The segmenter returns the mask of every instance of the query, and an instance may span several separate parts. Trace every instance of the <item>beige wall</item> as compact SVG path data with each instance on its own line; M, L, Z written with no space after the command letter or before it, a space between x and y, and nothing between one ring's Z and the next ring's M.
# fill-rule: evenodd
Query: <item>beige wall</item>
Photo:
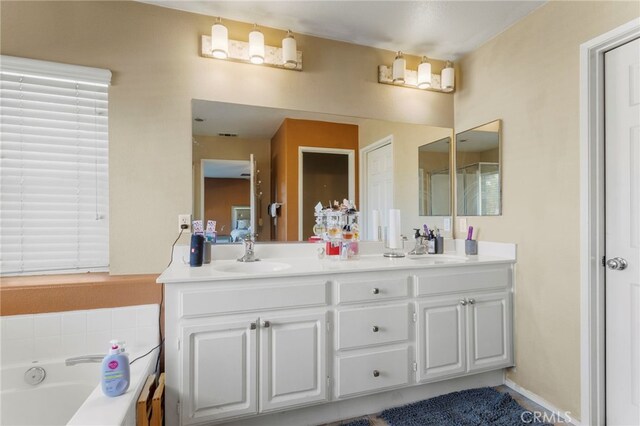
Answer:
M393 52L296 34L298 45L304 56L304 72L295 72L203 58L199 56L200 36L209 33L214 18L140 3L121 1L44 1L2 1L0 19L1 54L111 69L114 74L109 94L110 180L110 261L112 274L161 272L168 262L171 244L176 235L177 214L192 212L191 132L191 99L200 99L386 119L453 127L453 95L402 89L377 83L377 65L393 61ZM226 21L231 38L246 40L251 25ZM265 29L266 43L278 44L285 32ZM417 59L409 58L414 65Z
M259 218L263 218L263 226L258 226L257 232L259 241L269 241L271 237L271 230L269 224L269 218L266 214L266 206L271 202L270 193L270 182L271 178L270 167L270 139L263 139L231 138L227 137L195 135L192 151L193 173L193 211L194 218L200 219L201 205L201 159L239 160L248 160L253 153L259 173L259 178L262 182L260 187L263 194L261 201L256 207L256 219L259 224Z
M640 15L640 2L550 2L464 58L458 65L462 77L455 96L455 128L465 130L498 118L503 119L503 216L487 218L469 218L468 224L478 228L481 240L515 242L518 246L515 305L516 368L507 375L510 379L562 409L571 411L571 418L580 417L580 339L579 232L579 45Z
M376 120L363 120L359 125L359 145L361 149L388 136L393 134L394 200L394 208L401 208L401 224L402 234L410 238L414 233L413 228L420 228L425 222L431 227L437 227L443 230L443 218L419 216L418 148L422 145L447 137L453 137L451 128L444 128ZM451 232L442 231L442 235L450 238Z

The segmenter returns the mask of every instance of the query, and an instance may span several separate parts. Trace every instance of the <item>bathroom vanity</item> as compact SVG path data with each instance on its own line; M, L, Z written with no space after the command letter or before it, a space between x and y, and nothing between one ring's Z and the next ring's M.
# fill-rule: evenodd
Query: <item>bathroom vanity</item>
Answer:
M294 244L299 248L294 256L264 259L258 263L240 264L232 256L197 269L177 262L159 277L158 282L165 284L166 363L167 390L166 411L167 423L184 425L223 423L239 419L249 425L252 417L301 408L342 403L342 410L307 410L304 419L310 423L336 421L359 411L343 409L348 400L361 404L369 396L395 389L394 401L388 400L385 407L374 401L375 411L430 396L451 379L474 375L475 385L495 385L496 374L485 379L479 373L502 369L513 365L512 325L512 301L514 256L490 256L428 255L417 258L387 259L378 254L364 255L358 260L344 261L317 258L307 244ZM287 424L285 416L269 421L261 416L263 424ZM416 387L413 393L404 395L402 390ZM420 385L426 391L420 396Z

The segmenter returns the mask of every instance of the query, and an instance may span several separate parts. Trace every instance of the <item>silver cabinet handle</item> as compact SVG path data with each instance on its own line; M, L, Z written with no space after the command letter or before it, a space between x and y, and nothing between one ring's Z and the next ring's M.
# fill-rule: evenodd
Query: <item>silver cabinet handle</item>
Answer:
M458 302L463 306L466 306L467 305L467 301L463 299Z
M262 324L262 326L266 328L270 327L271 324L270 321L264 321Z
M252 322L250 325L250 329L253 330L254 330L258 327L257 326L256 322Z
M372 293L376 295L380 293L380 292L379 288L373 288Z
M372 328L373 333L374 332L378 332L379 331L379 327L374 325Z
M468 303L473 305L474 303L475 305L475 299L471 298L472 299L468 299Z
M619 257L615 257L606 261L606 264L609 269L614 270L623 270L627 268L628 264L628 262L623 258Z
M378 377L380 376L380 372L378 370L374 370L373 373L373 377Z

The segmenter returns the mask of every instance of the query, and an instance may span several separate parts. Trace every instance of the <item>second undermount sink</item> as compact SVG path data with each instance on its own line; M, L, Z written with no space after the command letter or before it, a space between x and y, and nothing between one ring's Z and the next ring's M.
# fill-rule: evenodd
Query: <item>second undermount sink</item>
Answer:
M254 262L243 262L227 263L220 265L215 265L214 269L222 272L243 273L255 273L276 272L288 269L292 266L286 263L263 261L258 261Z
M467 262L468 258L464 256L444 255L417 255L415 256L408 256L408 259L415 261L433 264L441 264L462 263Z

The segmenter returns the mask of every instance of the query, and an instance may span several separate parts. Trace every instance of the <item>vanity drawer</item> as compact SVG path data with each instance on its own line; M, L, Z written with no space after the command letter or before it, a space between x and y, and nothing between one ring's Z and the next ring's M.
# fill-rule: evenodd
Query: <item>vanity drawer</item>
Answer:
M337 359L337 374L338 378L336 392L338 398L366 392L377 391L382 389L405 385L410 382L409 361L409 348L405 348L381 350L362 355L342 356Z
M347 349L382 344L407 341L409 337L409 304L400 304L402 305L382 306L344 310L337 311L337 349Z
M439 269L416 274L417 282L417 296L428 296L448 293L491 290L501 290L509 286L511 274L511 268L508 264L490 267L438 268Z
M396 278L371 280L365 281L337 281L337 304L364 302L409 297L409 284L410 278L407 276Z
M329 282L323 281L319 282L299 284L252 286L220 289L185 291L181 293L180 308L180 317L191 317L204 315L230 313L286 308L321 306L328 304L328 290Z

